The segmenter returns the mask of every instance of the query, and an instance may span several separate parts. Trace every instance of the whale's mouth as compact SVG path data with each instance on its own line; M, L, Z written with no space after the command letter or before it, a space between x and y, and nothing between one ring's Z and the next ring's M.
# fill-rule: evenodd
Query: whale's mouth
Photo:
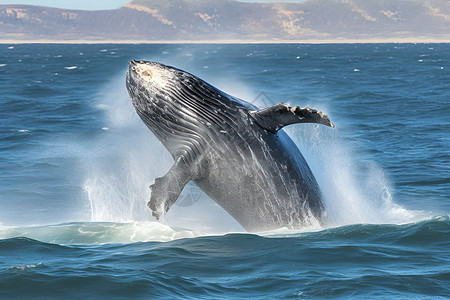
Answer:
M129 62L129 67L126 76L126 81L128 89L132 86L136 86L137 84L136 75L137 77L136 70L136 64L133 60Z

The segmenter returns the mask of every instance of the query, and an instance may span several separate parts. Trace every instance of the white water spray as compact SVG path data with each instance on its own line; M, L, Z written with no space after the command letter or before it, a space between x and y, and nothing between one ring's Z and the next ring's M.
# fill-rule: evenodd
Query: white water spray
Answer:
M288 127L287 132L295 142L303 154L314 174L323 194L327 215L326 225L331 227L360 223L371 223L375 224L390 223L401 223L410 222L414 216L413 212L409 211L394 203L392 196L392 188L388 179L381 168L371 161L364 160L353 153L350 147L345 144L345 140L339 136L337 129L331 129L318 125L302 125Z
M96 136L88 151L89 155L83 161L85 172L84 188L89 199L90 221L99 222L117 222L144 221L148 219L146 215L146 203L143 195L149 195L148 186L151 179L158 175L158 167L154 165L152 157L153 153L145 151L147 147L158 147L157 140L150 135L147 139L141 139L142 134L147 130L142 127L134 113L123 85L123 78L116 78L106 90L96 107L104 110L107 117L106 129ZM158 161L165 161L168 157L161 157Z

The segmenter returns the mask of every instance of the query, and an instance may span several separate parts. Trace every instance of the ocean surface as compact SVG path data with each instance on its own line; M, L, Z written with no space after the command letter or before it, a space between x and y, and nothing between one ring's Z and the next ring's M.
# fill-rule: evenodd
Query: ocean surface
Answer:
M450 288L450 44L234 45L20 45L0 44L0 299L7 299L285 299L357 298L362 299L449 299ZM149 185L170 168L173 159L135 114L125 88L125 76L129 59L143 59L161 62L189 71L227 92L262 107L280 102L316 108L328 113L336 128L308 124L290 126L285 129L302 151L322 190L327 216L323 226L294 231L283 228L269 232L247 233L226 213L194 185L188 185L175 205L159 223L154 219L146 205L150 195Z

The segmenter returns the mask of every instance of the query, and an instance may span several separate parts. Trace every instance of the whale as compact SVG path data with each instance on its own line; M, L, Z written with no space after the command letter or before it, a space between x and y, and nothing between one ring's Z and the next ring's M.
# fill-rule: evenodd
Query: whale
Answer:
M314 123L334 127L328 116L318 110L307 107L292 107L282 102L261 109L250 103L222 91L196 76L183 70L156 62L137 60L130 60L126 77L126 86L136 113L149 129L159 140L173 157L174 163L164 176L156 178L150 187L151 195L148 204L153 216L158 220L165 215L177 200L186 184L192 181L207 195L233 217L246 231L253 232L267 231L280 228L299 229L306 227L322 225L326 214L320 188L309 166L297 146L282 128L288 125L302 123Z

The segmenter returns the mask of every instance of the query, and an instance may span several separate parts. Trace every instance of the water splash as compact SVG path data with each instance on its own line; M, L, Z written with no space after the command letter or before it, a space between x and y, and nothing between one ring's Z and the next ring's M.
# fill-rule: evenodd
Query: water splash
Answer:
M85 177L83 187L89 200L90 216L90 221L97 222L118 222L145 221L149 220L149 213L146 203L150 195L149 185L154 178L164 174L164 170L169 168L171 164L170 156L156 138L151 135L135 114L125 89L123 87L123 78L116 78L111 84L103 95L96 107L104 111L107 118L107 131L103 130L96 136L82 162L84 169Z
M365 160L354 153L343 138L339 136L338 130L316 125L291 126L287 131L304 155L318 182L324 198L327 215L327 226L339 226L360 223L371 223L375 224L388 223L393 223L397 224L410 222L417 216L417 212L410 211L395 203L392 197L392 187L388 178L381 168L372 161Z

